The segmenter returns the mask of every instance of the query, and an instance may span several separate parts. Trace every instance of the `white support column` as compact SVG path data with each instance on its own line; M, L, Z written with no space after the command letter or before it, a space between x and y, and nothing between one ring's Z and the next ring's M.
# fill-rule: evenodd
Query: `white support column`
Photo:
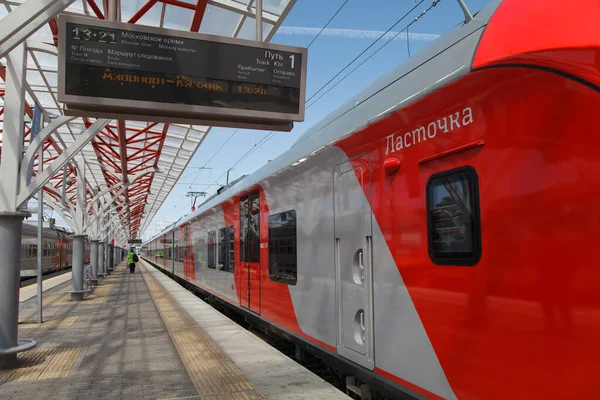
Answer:
M26 39L75 1L76 0L28 0L12 11L0 21L0 58L21 44Z
M99 281L98 276L98 240L93 240L93 238L90 242L90 253L91 275L91 283L94 285L98 285Z
M76 166L77 164L76 199L76 211L75 220L76 232L79 234L83 234L87 215L86 211L85 197L85 193L86 185L85 181L86 167L84 160L81 158L77 160Z
M25 90L26 53L23 44L9 54L6 59L6 79L4 103L2 157L0 168L0 175L2 179L2 190L0 194L0 211L17 211L17 205L16 201L19 189L19 176L23 146L24 122Z
M77 233L73 237L73 257L72 280L71 301L84 300L85 294L91 290L84 288L84 256L86 235L84 235L84 229L86 212L85 201L85 193L86 185L85 180L86 168L84 160L78 156L75 163L77 173L76 190L76 203L73 229Z
M86 293L90 291L89 289L84 289L84 263L85 235L73 235L73 256L72 279L72 290L68 293L71 293L71 300L83 300Z
M2 158L0 166L0 175L2 179L0 183L0 252L1 256L0 261L0 369L15 366L17 353L35 347L35 340L18 340L19 288L21 257L21 239L23 218L31 214L18 211L16 198L19 190L19 170L21 163L24 129L25 76L26 58L25 48L22 44L6 56L6 79L4 103L5 111L4 116Z

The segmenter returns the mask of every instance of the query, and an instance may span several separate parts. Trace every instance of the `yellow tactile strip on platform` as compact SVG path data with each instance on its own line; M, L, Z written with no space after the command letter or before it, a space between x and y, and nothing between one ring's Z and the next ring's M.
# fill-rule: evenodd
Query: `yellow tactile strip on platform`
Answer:
M252 400L265 398L262 394L254 385L195 322L179 307L175 301L154 278L146 270L140 263L140 269L150 293L192 382L202 400Z
M101 285L95 287L92 293L81 302L78 301L79 304L104 304L108 302L112 294L112 290L114 289L114 282L107 282L108 278L107 280L103 281ZM49 296L44 302L44 304L49 306L54 305L59 305L72 304L71 297L70 293L60 293L53 295Z
M25 320L19 323L19 328L22 329L47 328L64 327L69 327L73 325L76 321L78 317L76 316L71 316L67 317L55 317L45 318L43 324L38 324L36 320L30 319Z
M80 351L80 348L48 348L40 347L26 352L19 355L19 367L12 369L0 370L0 383L15 381L25 381L58 378L67 376L73 365Z

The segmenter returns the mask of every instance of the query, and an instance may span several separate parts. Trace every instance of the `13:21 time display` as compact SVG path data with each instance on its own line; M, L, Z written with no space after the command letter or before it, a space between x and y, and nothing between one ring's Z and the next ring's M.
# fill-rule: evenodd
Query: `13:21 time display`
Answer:
M103 29L94 29L87 27L80 27L76 26L71 30L72 38L75 40L92 41L108 43L116 43L116 33L117 32Z

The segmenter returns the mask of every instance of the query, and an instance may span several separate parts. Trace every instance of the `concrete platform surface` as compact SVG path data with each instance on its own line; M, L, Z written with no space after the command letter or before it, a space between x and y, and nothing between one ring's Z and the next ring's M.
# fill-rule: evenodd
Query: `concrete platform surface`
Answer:
M0 371L0 400L31 399L140 399L254 400L259 399L349 399L343 393L230 320L157 270L141 262L133 275L123 262L84 301L71 301L68 292L70 281L48 284L44 297L44 324L35 323L35 296L20 303L19 338L34 338L39 346L19 355L19 367Z
M42 284L43 293L60 285L66 282L71 282L72 274L71 272L66 272L66 273L43 280L43 286ZM23 303L37 296L37 284L38 283L21 288L20 289L20 293L19 302Z
M225 316L197 297L154 267L142 260L141 264L181 307L185 310L204 332L219 346L228 358L239 368L262 393L268 399L292 400L307 399L321 399L348 400L349 397L301 365L286 356Z
M37 341L38 347L31 351L19 354L20 368L0 371L0 400L24 399L65 400L86 399L159 399L198 396L193 384L188 375L168 332L153 302L141 273L131 275L122 263L115 272L106 278L85 301L71 302L69 293L70 281L49 290L45 296L44 322L41 326L35 322L35 297L21 305L19 332L19 338L31 338Z

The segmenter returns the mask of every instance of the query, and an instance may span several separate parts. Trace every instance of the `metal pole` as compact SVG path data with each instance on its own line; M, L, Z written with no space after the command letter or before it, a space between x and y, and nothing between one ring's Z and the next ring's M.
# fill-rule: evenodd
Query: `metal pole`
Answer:
M35 347L35 341L18 339L19 292L20 278L22 226L23 218L30 216L29 212L20 212L17 207L17 198L19 191L19 172L21 167L23 146L24 120L26 57L25 45L21 44L13 49L6 57L5 97L4 102L5 108L3 129L2 158L0 165L0 240L0 369L13 367L17 360L17 353Z
M464 14L465 19L465 23L468 23L473 20L473 17L468 8L464 0L457 0Z
M2 255L0 269L0 369L14 367L17 361L17 352L26 350L35 346L35 342L30 340L18 340L19 287L20 275L21 235L23 218L28 217L30 213L18 212L2 212L0 216L0 254Z
M43 188L38 191L38 215L37 234L38 236L37 247L37 309L38 322L40 325L43 321L43 282L42 278L43 270L43 212L44 205L43 194ZM38 171L43 171L43 149L39 150L38 167Z
M84 263L85 241L86 235L73 235L73 256L72 281L71 300L83 300L85 293L90 290L84 290L83 282L84 280Z
M262 0L256 0L256 40L260 42L264 41L263 40L262 29Z
M97 266L98 272L98 277L103 278L104 278L105 274L104 267L104 258L103 260L104 252L103 250L104 246L104 242L100 241L98 243L97 259L98 267Z
M115 245L111 244L109 246L109 253L108 257L109 261L109 269L110 271L114 271L115 264L114 263L114 246Z
M114 247L113 250L113 261L114 265L113 268L115 268L117 267L119 262L118 263L117 257L118 259L118 254L119 250L118 247Z
M90 247L90 253L91 275L91 280L93 285L98 285L98 240L91 240Z
M117 21L118 11L117 4L117 0L108 0L108 20L111 21Z

